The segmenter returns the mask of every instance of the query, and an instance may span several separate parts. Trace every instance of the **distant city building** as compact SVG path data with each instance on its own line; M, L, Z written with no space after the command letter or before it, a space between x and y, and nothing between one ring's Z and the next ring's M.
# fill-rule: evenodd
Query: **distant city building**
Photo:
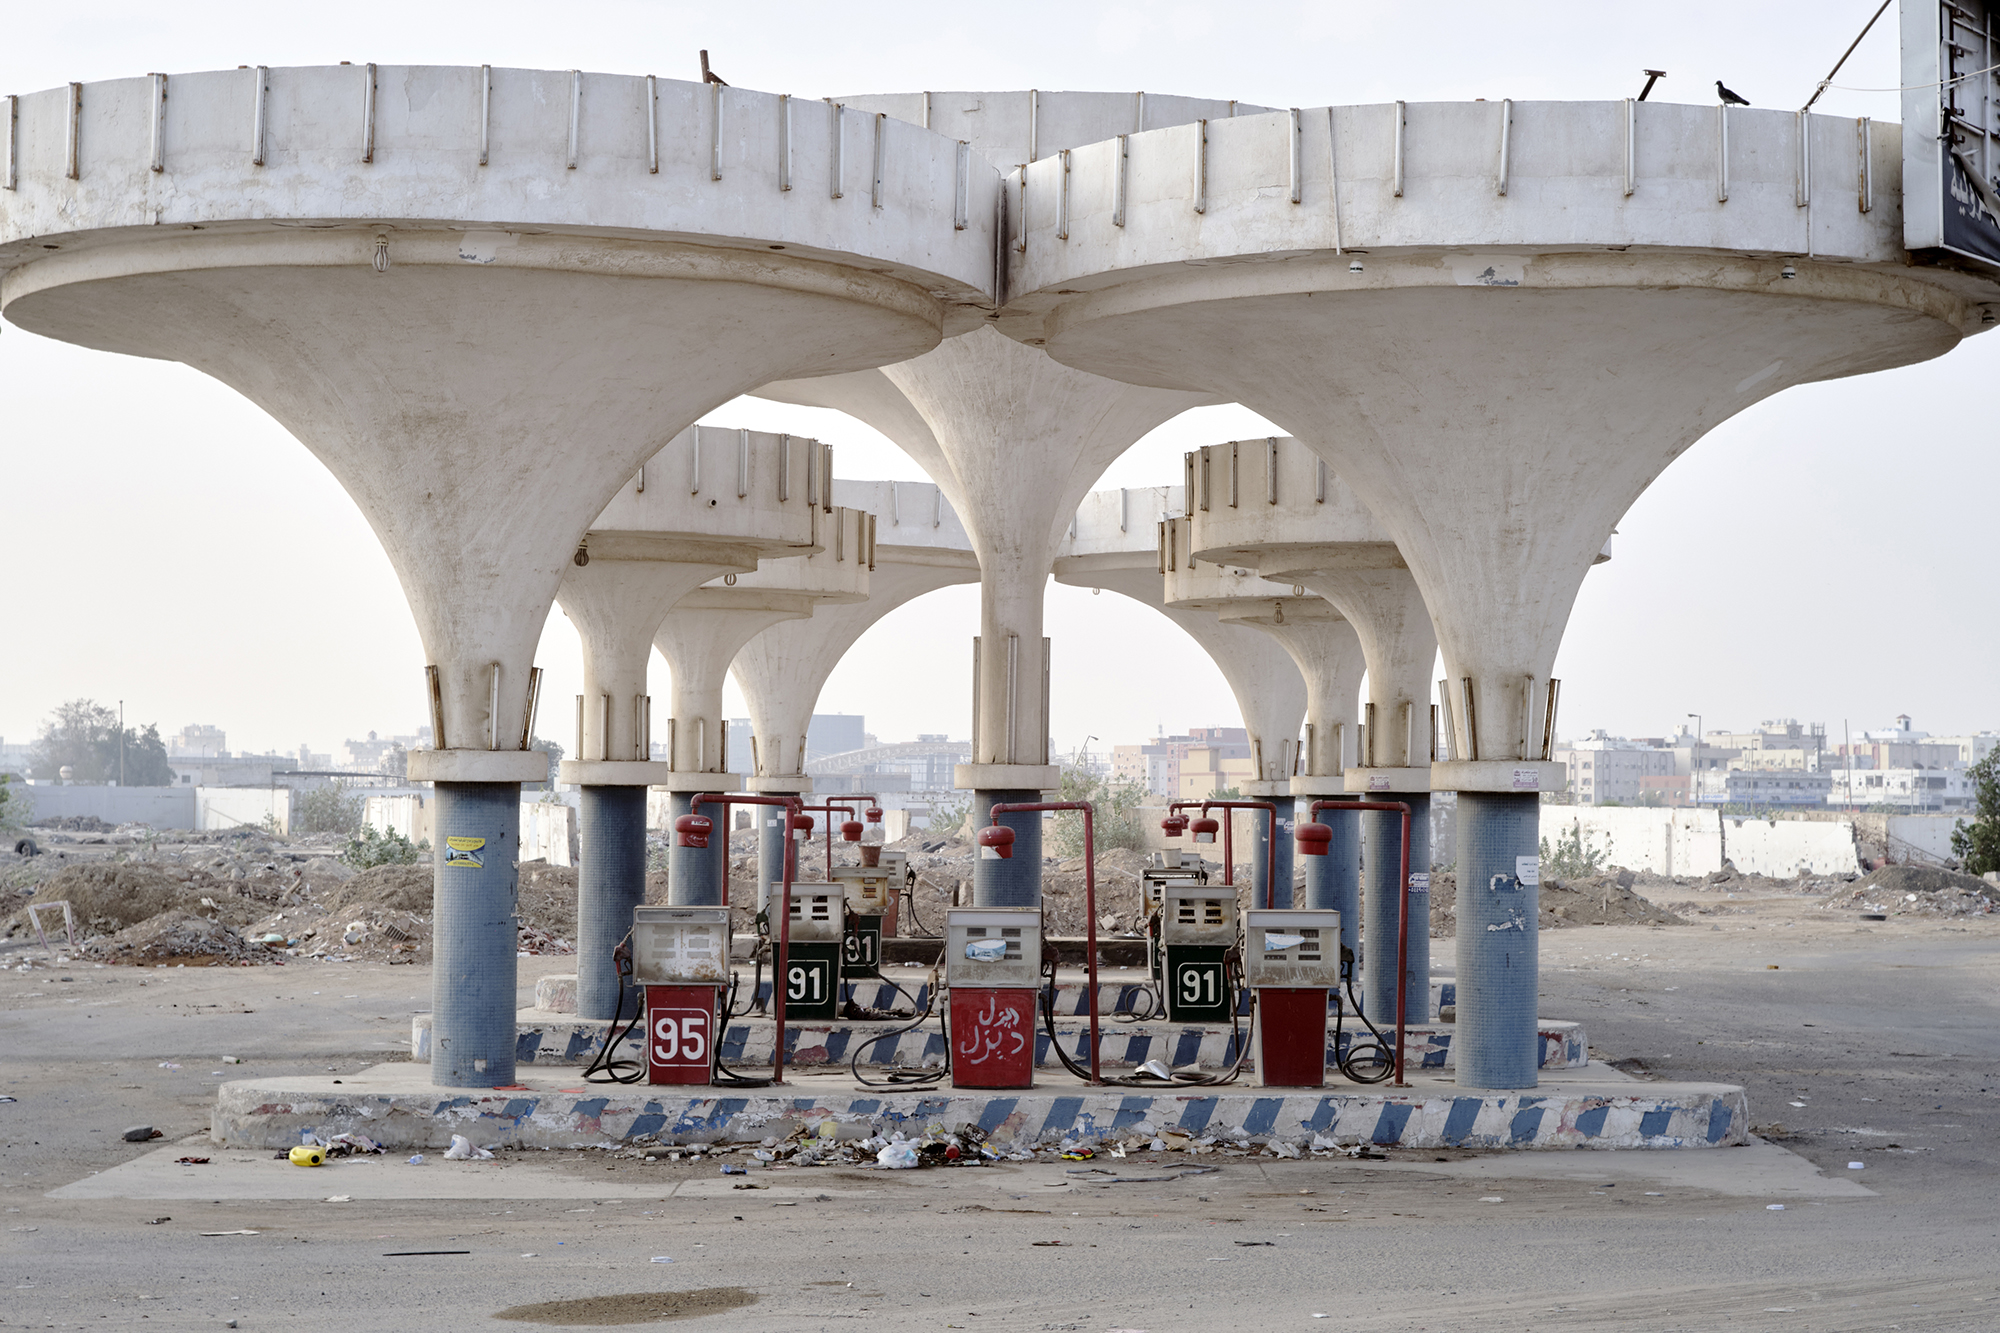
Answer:
M1945 768L1963 766L1977 760L1963 760L1961 756L1968 749L1978 751L1978 737L1932 739L1929 733L1913 729L1909 715L1897 715L1895 727L1861 732L1859 739L1836 747L1843 763L1839 766L1860 769ZM1989 733L1987 749L1992 747Z
M1782 718L1761 722L1755 731L1735 733L1710 730L1703 739L1707 746L1733 750L1737 752L1728 762L1727 767L1754 770L1786 770L1817 771L1821 766L1827 740L1824 724L1803 725L1793 718Z
M1247 732L1243 727L1207 727L1137 745L1113 745L1110 772L1114 781L1142 785L1149 793L1173 799L1199 799L1214 790L1234 786L1255 777Z
M1647 779L1670 779L1676 772L1675 752L1649 741L1637 741L1609 735L1600 728L1584 740L1553 749L1552 758L1566 767L1569 789L1577 804L1637 804L1647 797ZM1661 789L1656 787L1653 799L1658 800Z
M1719 773L1706 772L1699 774L1698 799L1702 805L1741 805L1755 807L1785 807L1825 808L1832 778L1825 772L1777 769L1730 769Z
M1900 767L1880 769L1831 770L1828 775L1830 786L1825 803L1838 808L1884 806L1921 812L1941 812L1972 809L1975 803L1974 782L1962 768L1930 768Z
M169 758L229 758L225 731L217 726L202 724L190 724L165 740Z
M343 743L342 767L364 772L380 772L385 758L400 745L395 739L380 739L375 731L370 730L365 740L348 740Z

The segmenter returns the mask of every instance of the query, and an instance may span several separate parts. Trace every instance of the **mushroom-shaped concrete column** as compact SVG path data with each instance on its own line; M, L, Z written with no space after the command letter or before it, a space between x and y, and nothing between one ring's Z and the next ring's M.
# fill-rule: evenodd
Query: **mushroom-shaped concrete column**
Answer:
M1244 796L1270 800L1278 807L1276 857L1280 899L1289 903L1293 878L1290 780L1307 699L1306 685L1288 652L1268 635L1219 618L1211 612L1178 609L1165 603L1163 545L1159 530L1165 516L1183 508L1182 486L1093 491L1080 507L1054 566L1056 580L1070 585L1110 589L1158 610L1206 651L1231 687L1246 731L1256 776L1242 785ZM1256 833L1251 857L1253 894L1261 904L1272 863L1266 843L1273 830L1261 812L1253 812Z
M1281 815L1300 798L1341 798L1340 777L1356 731L1357 697L1365 665L1355 629L1325 600L1292 586L1273 583L1244 570L1188 557L1189 520L1176 517L1160 525L1160 564L1165 567L1164 592L1169 604L1188 611L1206 611L1231 624L1256 629L1273 639L1291 656L1307 688L1305 733L1280 810ZM1327 854L1305 859L1305 906L1340 910L1343 944L1358 951L1361 920L1358 901L1360 830L1353 819L1324 811L1318 819L1333 830ZM1291 881L1288 871L1278 887L1277 903L1288 906Z
M996 178L951 141L893 121L848 116L839 138L792 128L809 116L824 129L829 109L733 88L567 72L367 65L230 71L73 85L10 101L9 190L0 191L0 304L9 320L47 336L107 350L185 362L237 388L295 433L335 474L375 528L403 584L427 655L435 751L411 756L411 776L438 784L434 1081L451 1087L508 1084L514 1080L518 784L545 771L525 748L532 725L532 654L557 586L591 520L662 442L729 398L772 378L845 372L921 354L990 297ZM842 163L875 162L871 184L837 177Z
M693 811L692 798L699 793L740 789L741 776L728 772L723 688L732 663L745 644L777 623L814 616L817 607L864 603L869 595L874 526L871 514L825 502L821 508L815 555L767 563L754 574L725 576L685 596L670 612L653 637L672 674L672 711L666 728L672 770L662 783L669 791L669 823ZM669 896L676 905L718 905L729 846L726 832L704 848L684 847L676 838L669 849Z
M652 702L647 680L654 635L673 606L710 579L753 573L760 562L813 552L819 532L820 504L810 497L823 453L811 442L743 430L690 426L647 462L597 518L563 575L557 597L583 642L583 693L576 698L576 754L561 765L561 779L581 788L578 894L578 1016L589 1020L616 1018L621 986L612 955L645 895L647 787L670 782L670 764L651 760Z
M876 537L866 602L821 605L810 619L776 623L749 641L737 654L730 670L746 701L753 730L754 773L746 782L750 790L762 793L807 793L813 784L804 771L806 730L826 679L862 635L893 610L922 595L950 585L977 581L980 573L966 533L937 487L930 483L836 481L835 502L871 513ZM760 906L782 874L784 849L796 845L785 837L779 815L767 808L759 817L758 872Z
M1270 580L1321 595L1353 625L1367 663L1368 696L1357 732L1357 763L1340 775L1297 779L1300 795L1330 796L1342 790L1411 806L1410 865L1414 874L1404 975L1406 1013L1429 1017L1429 798L1432 754L1430 684L1437 644L1422 597L1389 535L1319 456L1287 436L1211 445L1187 455L1190 537L1195 558L1253 570ZM1368 810L1359 815L1363 838L1361 1001L1367 1013L1380 1017L1395 1013L1395 949L1375 946L1392 938L1400 918L1401 815Z
M1003 339L983 329L886 372L766 389L767 396L843 409L875 426L914 456L944 490L966 524L982 569L981 628L975 647L973 762L959 767L957 785L974 790L973 817L982 824L995 801L1032 801L1059 781L1048 759L1047 648L1042 633L1043 593L1060 536L1080 501L1108 464L1152 427L1209 397L1135 390L1007 349ZM851 107L905 118L963 139L990 162L1067 164L1079 145L1123 139L1151 127L1232 116L1249 108L1230 102L1133 93L1049 93L1018 91L863 95L839 99ZM1040 902L1040 815L1003 815L1016 834L1013 857L975 862L975 899L983 906L1023 906ZM1008 202L1009 218L1024 225L1031 212L1024 198ZM1032 207L1060 207L1070 196L1063 190Z
M2000 284L1909 261L1894 197L1856 195L1856 172L1809 171L1808 163L1855 160L1854 122L1776 112L1649 103L1498 103L1319 108L1155 131L1028 166L1014 189L1068 206L1029 215L1023 246L1008 249L1003 327L1078 369L1143 384L1206 389L1259 410L1324 455L1393 537L1429 607L1448 669L1446 746L1432 785L1459 792L1458 1082L1472 1088L1523 1088L1535 1083L1538 796L1560 776L1549 759L1549 675L1577 586L1617 520L1652 478L1715 423L1789 386L1937 357L1975 328ZM1900 137L1883 124L1863 128L1861 182L1890 179Z
M1071 515L1105 467L1153 426L1208 399L1191 394L1140 389L1073 371L986 328L948 341L924 357L879 370L765 387L760 395L842 409L884 432L929 471L961 518L980 563L982 592L980 633L975 642L973 761L958 768L957 784L974 791L973 819L984 823L992 803L1033 801L1060 780L1048 756L1048 652L1042 632L1044 587ZM975 863L975 899L984 906L1030 906L1040 903L1040 817L1033 813L1001 816L1017 832L1012 859L982 858Z

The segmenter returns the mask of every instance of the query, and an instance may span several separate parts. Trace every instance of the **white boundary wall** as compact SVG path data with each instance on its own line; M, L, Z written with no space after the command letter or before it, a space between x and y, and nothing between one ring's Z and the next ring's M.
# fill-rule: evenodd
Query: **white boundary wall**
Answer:
M1716 872L1728 860L1739 873L1789 877L1798 873L1835 874L1859 870L1853 820L1792 820L1723 816L1712 810L1629 807L1546 807L1542 813L1542 835L1552 843L1574 827L1580 827L1589 846L1606 849L1608 865L1667 875L1698 877ZM1934 841L1937 835L1927 829L1911 831L1919 837Z
M262 827L268 819L275 821L277 833L288 833L292 791L288 788L220 788L198 787L194 789L196 829L206 831L223 831L240 827Z

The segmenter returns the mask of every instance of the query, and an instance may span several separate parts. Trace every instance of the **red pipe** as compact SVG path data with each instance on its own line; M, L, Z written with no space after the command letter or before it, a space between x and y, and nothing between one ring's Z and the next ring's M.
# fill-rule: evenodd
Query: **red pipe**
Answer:
M1402 815L1401 862L1397 963L1395 1069L1393 1087L1409 1087L1405 1077L1405 1038L1407 995L1407 950L1409 917L1411 808L1407 803L1336 800L1316 800L1309 809L1310 822L1317 822L1317 816L1324 809L1359 811L1366 810L1399 811Z
M1093 807L1087 802L1046 802L1042 803L997 803L990 807L994 827L999 825L998 816L1003 813L1081 810L1084 819L1085 849L1087 955L1086 961L1090 1036L1090 1071L1092 1085L1101 1085L1099 1062L1100 1023L1098 1013L1097 928L1094 891L1094 846Z
M832 813L837 810L852 819L855 815L855 807L845 802L834 802L830 800L822 805L801 805L800 809L804 811L823 811L827 814L825 846L826 878L831 881L832 857Z
M1276 809L1274 803L1265 801L1246 801L1205 800L1172 802L1169 807L1170 813L1181 808L1199 806L1204 817L1210 808L1231 809L1258 809L1269 813L1271 824L1271 835L1268 843L1267 896L1266 909L1273 907L1275 894L1277 829L1275 817ZM1233 886L1233 820L1226 816L1223 822L1225 873L1224 884Z
M781 1085L785 1059L786 1016L785 997L785 969L788 958L789 934L789 894L795 857L788 853L782 860L779 932L773 972L773 1007L775 1030L773 1085ZM791 843L791 819L802 811L802 806L797 796L771 796L707 793L697 795L690 805L717 804L722 806L725 827L728 820L729 807L734 804L780 806L787 809L786 841ZM728 905L728 846L725 832L722 862L723 899Z

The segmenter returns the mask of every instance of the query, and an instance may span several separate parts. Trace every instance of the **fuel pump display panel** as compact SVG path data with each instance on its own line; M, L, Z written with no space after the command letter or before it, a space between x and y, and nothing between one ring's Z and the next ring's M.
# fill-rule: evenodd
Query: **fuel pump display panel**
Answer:
M729 911L723 907L642 906L635 908L632 932L633 981L639 985L691 982L720 983L726 980L730 938Z
M1245 984L1251 987L1305 987L1334 988L1340 984L1339 963L1340 913L1331 909L1248 909L1244 914L1244 962Z

